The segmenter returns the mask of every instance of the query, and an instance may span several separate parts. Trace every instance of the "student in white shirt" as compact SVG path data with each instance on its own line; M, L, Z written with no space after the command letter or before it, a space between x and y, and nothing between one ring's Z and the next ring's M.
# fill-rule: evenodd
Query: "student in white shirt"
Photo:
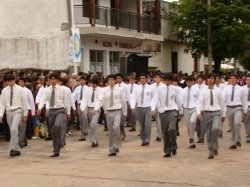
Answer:
M155 115L156 108L158 108L159 115L160 115L162 130L164 142L164 153L166 154L163 156L167 158L177 154L177 146L176 125L177 121L180 117L183 113L179 91L175 85L174 87L171 83L172 79L172 75L168 74L167 74L165 75L164 76L164 81L166 85L159 87L158 88L154 95L152 102L152 114Z
M246 143L250 143L250 75L249 73L246 77L246 84L243 88L245 96L247 99L247 114L245 116L244 123L245 121L246 129L246 135L247 133L246 139Z
M141 146L148 146L150 142L151 134L152 117L151 114L151 102L154 94L154 90L152 86L148 84L147 83L147 77L145 74L141 74L140 77L140 83L141 83L136 91L132 94L130 103L133 113L135 113L135 108L137 108L138 121L139 121L141 128L141 139L142 143Z
M189 140L190 145L189 148L196 148L194 137L195 127L196 127L197 113L196 111L199 94L199 89L193 86L194 84L194 78L193 76L189 76L186 80L187 87L185 88L184 89L182 95L182 104L184 112L184 116L185 122L187 126L187 129Z
M206 138L206 142L207 140L209 154L208 159L213 159L214 155L218 155L218 137L220 129L220 125L225 121L225 111L226 111L223 93L222 94L221 90L214 86L215 76L211 74L210 73L207 77L207 81L208 87L202 90L202 91L199 96L197 108L197 115L198 119L203 120L205 128Z
M237 76L235 75L231 75L230 78L230 82L231 82L230 86L227 86L223 91L224 97L225 95L225 100L227 108L227 111L226 111L229 124L231 131L231 145L228 149L237 149L237 147L241 147L241 141L240 130L242 118L242 114L245 113L246 115L247 111L247 99L245 95L244 94L243 88L237 84Z
M5 81L7 82L8 86L3 89L2 92L0 99L0 123L2 123L3 113L4 115L5 109L6 111L7 121L9 126L10 132L11 137L9 145L10 155L12 157L21 155L20 150L18 138L18 130L20 126L20 125L24 125L26 123L28 110L27 107L27 97L26 97L24 89L20 86L15 84L15 79L13 74L7 74L5 77Z
M98 100L101 96L103 88L102 90L102 88L98 86L99 80L98 78L93 78L89 81L91 82L91 87L88 91L84 93L84 96L81 102L80 109L81 107L81 115L84 115L86 112L89 120L91 131L91 135L92 147L98 147L98 143L97 132L98 122L101 110L99 106L98 105ZM98 107L98 110L96 111L95 112L95 107Z
M98 104L95 108L95 112L99 110L101 106L103 106L106 116L109 134L109 152L108 156L116 156L119 151L120 146L121 142L120 137L120 132L121 134L120 127L121 119L126 120L127 114L127 108L125 94L123 89L118 86L115 86L115 75L111 75L107 76L108 86L104 88L103 89L101 96L98 100Z

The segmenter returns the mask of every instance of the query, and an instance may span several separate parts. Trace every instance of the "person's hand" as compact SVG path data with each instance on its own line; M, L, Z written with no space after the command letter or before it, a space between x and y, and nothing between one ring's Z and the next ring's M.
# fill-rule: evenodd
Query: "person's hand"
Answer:
M41 114L41 109L38 109L37 112L37 116L40 116Z
M131 109L133 114L135 114L136 110L135 109Z
M84 115L84 111L81 110L81 115Z
M156 112L154 111L152 111L152 117L156 117Z
M197 117L200 121L201 120L203 119L203 116L200 114L198 114Z
M50 110L46 109L46 116L49 116L49 111Z
M1 116L0 118L0 123L4 122L3 121L3 118Z
M69 115L67 115L67 120L70 121L71 120L71 116Z
M221 120L222 123L226 122L225 121L225 117L222 117Z
M73 115L76 116L77 116L77 111L75 110L73 110Z
M181 120L181 118L184 116L182 115L178 115L178 119Z
M127 116L125 115L123 115L123 120L126 120L127 118Z
M91 112L94 116L97 112L97 110L94 110Z
M22 119L22 123L26 125L27 120L27 116L23 116Z

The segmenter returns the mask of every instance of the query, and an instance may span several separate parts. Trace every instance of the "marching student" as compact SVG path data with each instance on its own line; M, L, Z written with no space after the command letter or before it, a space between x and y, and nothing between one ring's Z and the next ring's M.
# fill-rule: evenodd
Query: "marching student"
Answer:
M244 90L245 96L247 99L247 113L244 120L246 128L246 134L247 134L246 138L246 142L249 143L250 143L250 75L249 73L246 77L246 84L243 88Z
M130 104L131 97L134 92L138 89L138 84L136 84L136 79L134 75L130 75L128 79L129 79L129 83L126 87L127 104L128 115L128 119L127 120L129 124L130 122L131 129L129 130L130 132L135 131L136 131L136 114L132 112L132 110Z
M49 77L51 81L51 86L50 86L45 90L44 91L41 99L39 104L37 113L39 116L44 105L48 102L49 108L49 123L51 126L53 145L53 149L54 147L53 153L50 157L58 157L60 154L60 150L62 146L63 132L62 134L63 127L65 127L67 122L70 118L70 105L67 93L66 92L62 86L58 85L59 76L57 74L53 73L49 75Z
M241 141L240 130L242 118L242 116L243 112L246 116L247 110L247 99L245 95L244 96L244 91L242 87L237 84L237 76L235 75L231 75L230 78L230 85L224 88L223 92L225 97L226 107L226 112L231 132L231 145L228 149L237 149L237 147L241 147Z
M120 146L121 142L120 135L121 132L120 127L121 119L126 120L127 114L127 108L125 94L123 89L118 86L115 86L115 75L112 74L107 76L108 84L108 86L104 88L103 89L100 99L98 99L98 103L96 107L95 108L95 112L99 111L100 106L103 106L105 113L106 111L106 116L108 128L109 144L109 152L108 156L116 156L119 151Z
M27 115L28 111L27 106L27 97L23 88L15 83L15 78L13 74L6 74L5 77L5 82L6 80L8 86L3 89L2 92L0 99L0 123L2 123L3 117L3 115L6 109L6 111L7 121L9 126L10 132L11 137L9 145L10 155L12 157L19 156L21 155L20 150L18 137L18 133L20 125L26 125Z
M26 97L27 97L27 110L28 108L27 120L25 124L20 125L19 130L19 142L20 148L26 147L28 144L27 138L26 135L26 131L27 127L31 129L32 127L31 128L32 122L31 124L32 119L35 115L35 104L34 99L32 93L25 85L25 79L23 78L19 78L18 81L18 85L22 87L24 89Z
M157 108L156 111L156 128L157 126L156 131L156 141L161 141L162 137L162 132L160 119L159 114ZM156 91L158 87L164 85L164 83L162 83L162 79L160 74L155 74L153 78L154 82L152 85L154 88L154 92Z
M189 140L190 145L189 148L196 148L195 142L194 139L194 134L196 125L197 115L197 111L196 111L199 94L199 92L200 92L198 88L193 86L194 84L194 78L193 76L189 76L188 78L187 76L186 83L187 87L183 89L182 98L183 110L185 122L187 126L187 129Z
M92 147L98 147L98 143L97 132L98 122L100 114L101 111L100 106L97 105L102 93L103 88L102 88L98 86L99 80L98 78L93 78L89 81L93 84L91 84L91 88L87 91L85 92L80 106L81 110L81 115L84 115L84 113L87 113L91 130L91 133ZM95 111L95 107L99 109Z
M151 109L151 104L154 93L154 89L151 85L147 84L147 77L145 74L141 74L140 77L140 85L139 85L137 90L132 94L130 103L132 111L135 115L135 109L137 106L137 112L138 120L140 124L141 128L141 138L142 142L141 146L148 146L150 142L151 134L151 126L152 122Z
M81 101L83 98L84 93L88 91L89 89L89 88L86 84L87 78L85 76L81 76L79 80L80 84L80 85L76 87L72 95L74 104L76 101L77 103L77 109L78 117L80 122L81 136L79 140L80 141L86 141L86 136L88 133L88 128L87 113L86 113L83 115L81 115L81 108L80 110Z
M215 76L211 74L210 73L207 77L207 83L208 87L203 89L200 94L199 97L197 107L197 115L198 119L203 120L205 129L206 137L206 142L207 140L209 154L208 159L213 159L214 155L218 155L218 150L219 146L218 143L218 137L220 129L220 125L225 121L225 114L226 110L225 105L223 93L222 94L221 90L214 86L215 78Z
M177 139L176 124L178 119L183 113L179 91L175 85L174 87L171 83L172 79L172 75L168 74L166 74L163 79L166 85L159 87L158 88L154 95L152 103L152 114L155 115L156 108L158 108L159 115L160 115L162 131L163 135L164 151L165 155L163 156L167 158L177 154Z

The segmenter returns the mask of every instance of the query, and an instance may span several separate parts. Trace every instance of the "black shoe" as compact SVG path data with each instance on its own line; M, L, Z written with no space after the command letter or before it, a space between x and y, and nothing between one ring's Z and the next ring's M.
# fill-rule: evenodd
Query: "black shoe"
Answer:
M120 141L124 141L126 136L125 135L121 135L120 139L122 140Z
M158 137L157 136L156 141L161 141L161 139L162 138Z
M163 156L166 158L167 158L171 157L171 153L168 153Z
M136 131L136 129L132 128L128 131L131 132Z
M50 156L51 158L55 157L59 157L59 153L55 153Z
M177 131L176 136L180 136L180 133L178 132Z
M108 156L116 156L118 154L114 153L109 153Z
M196 142L198 143L204 143L204 139L201 139Z
M28 146L28 144L26 143L24 144L19 144L19 145L21 149Z
M235 144L239 147L241 147L241 145L242 147L241 142L238 142Z
M237 146L236 145L232 145L228 148L231 149L237 149Z
M76 130L80 130L80 127L76 127Z
M218 156L218 151L217 150L213 150L214 155L217 156Z
M191 149L196 148L196 145L190 145L189 148Z
M176 150L172 150L172 155L176 155L177 153L177 151Z
M141 136L140 132L138 135L139 136Z
M227 132L231 132L230 128Z
M246 140L246 143L250 143L250 140Z
M144 142L140 145L143 146L149 146L149 143L148 142Z
M79 141L86 141L86 139L84 138L80 138Z
M219 138L223 138L223 134L221 134L223 133L219 134Z
M11 158L12 157L19 156L21 155L20 151L11 150L10 153Z
M98 143L92 143L92 147L98 147Z
M88 132L86 132L85 131L84 136L87 136L88 134Z
M210 155L209 154L208 159L213 159L214 157L214 155Z
M104 128L104 131L108 131L108 129L106 128Z
M51 141L52 139L52 137L47 137L43 140L47 141Z
M115 152L118 153L119 153L119 148L115 148Z

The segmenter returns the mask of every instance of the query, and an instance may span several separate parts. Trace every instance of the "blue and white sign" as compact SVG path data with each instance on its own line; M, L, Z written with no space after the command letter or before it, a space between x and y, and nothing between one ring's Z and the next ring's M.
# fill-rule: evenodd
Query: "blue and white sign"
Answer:
M72 28L72 33L74 44L74 57L73 61L76 62L81 62L81 42L80 38L79 29L77 28Z

